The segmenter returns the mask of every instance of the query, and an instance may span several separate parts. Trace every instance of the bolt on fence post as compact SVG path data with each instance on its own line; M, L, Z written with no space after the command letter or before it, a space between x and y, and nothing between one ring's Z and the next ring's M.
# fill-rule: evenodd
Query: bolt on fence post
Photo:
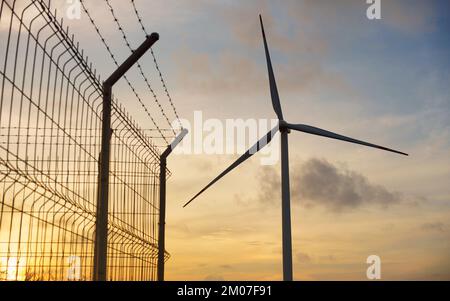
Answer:
M187 129L182 129L181 133L180 133L161 155L160 162L160 190L159 221L158 244L158 252L157 275L157 281L164 281L165 252L165 222L166 200L166 170L167 158L173 150L182 140L188 133Z
M103 84L103 101L102 124L102 140L100 160L97 207L96 218L95 245L94 246L94 273L93 278L97 281L106 281L107 273L107 247L108 225L109 169L110 171L110 139L112 134L111 125L112 87L146 52L159 38L158 33L151 33L146 39L113 73Z

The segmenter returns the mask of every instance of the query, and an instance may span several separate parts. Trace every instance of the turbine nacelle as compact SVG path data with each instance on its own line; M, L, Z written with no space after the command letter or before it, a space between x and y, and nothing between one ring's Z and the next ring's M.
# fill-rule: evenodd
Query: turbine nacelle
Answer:
M291 129L289 128L288 123L284 120L279 120L278 127L279 125L279 131L282 132L287 132L288 134L291 133Z

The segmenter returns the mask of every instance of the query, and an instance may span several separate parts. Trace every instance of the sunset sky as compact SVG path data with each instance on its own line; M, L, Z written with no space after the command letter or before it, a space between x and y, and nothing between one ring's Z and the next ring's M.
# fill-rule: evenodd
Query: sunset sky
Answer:
M381 257L382 279L450 279L450 42L449 1L381 0L381 20L366 19L366 0L324 1L277 1L135 0L147 28L161 35L154 48L173 99L181 117L192 121L195 111L201 111L204 119L272 119L276 117L272 109L258 15L263 15L285 119L293 123L305 123L407 152L409 157L293 132L289 137L291 182L294 279L299 280L366 280L367 257L373 254ZM166 246L171 255L166 267L166 279L171 280L278 280L282 279L281 252L280 165L261 166L258 154L227 176L186 208L181 208L184 203L236 159L237 155L175 155L169 157L169 168L173 174L168 183L167 234ZM115 68L83 12L80 20L64 20L104 80ZM103 1L84 0L121 62L129 54ZM144 38L128 0L113 0L113 5L135 48ZM113 91L143 128L151 128L151 123L122 81ZM149 55L141 60L164 104L168 106ZM144 83L134 68L129 75L145 95ZM62 16L67 3L53 0ZM149 95L145 100L157 116L158 111Z

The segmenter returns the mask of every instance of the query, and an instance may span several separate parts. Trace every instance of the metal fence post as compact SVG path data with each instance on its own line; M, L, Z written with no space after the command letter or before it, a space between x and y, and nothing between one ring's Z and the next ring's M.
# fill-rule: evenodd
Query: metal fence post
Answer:
M111 127L111 119L112 87L142 56L159 38L158 33L151 33L146 39L114 72L103 84L103 102L102 125L102 142L100 160L97 207L96 218L95 247L94 245L94 280L99 281L105 281L107 276L107 248L108 226L108 207L110 156L110 139L112 134Z
M158 244L158 253L157 276L157 281L164 281L165 255L165 222L166 200L166 170L167 158L173 150L182 140L186 136L188 132L185 128L181 132L167 148L161 156L160 161L160 192L159 221Z

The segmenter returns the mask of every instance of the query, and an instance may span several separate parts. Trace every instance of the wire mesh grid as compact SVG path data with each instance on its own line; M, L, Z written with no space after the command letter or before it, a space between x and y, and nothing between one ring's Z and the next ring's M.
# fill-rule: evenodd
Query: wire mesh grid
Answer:
M95 224L101 132L102 93L100 79L68 31L50 9L50 1L24 1L2 0L0 10L0 58L0 190L0 280L92 280L93 275ZM110 188L108 226L108 280L152 280L156 279L159 181L159 152L147 132L141 130L118 101L114 99L112 118Z

